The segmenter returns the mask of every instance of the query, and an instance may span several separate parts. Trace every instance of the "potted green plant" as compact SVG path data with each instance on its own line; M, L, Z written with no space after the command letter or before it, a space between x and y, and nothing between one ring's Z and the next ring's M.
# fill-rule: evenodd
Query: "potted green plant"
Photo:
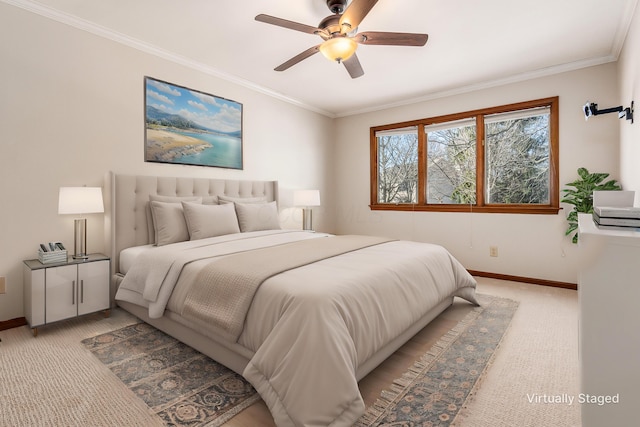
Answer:
M580 178L565 185L574 188L563 189L564 197L560 202L574 205L567 218L569 225L565 235L572 235L572 243L578 243L578 235L577 231L578 225L578 213L593 213L593 191L623 190L615 179L604 181L609 175L609 173L591 173L585 168L580 167L577 171Z

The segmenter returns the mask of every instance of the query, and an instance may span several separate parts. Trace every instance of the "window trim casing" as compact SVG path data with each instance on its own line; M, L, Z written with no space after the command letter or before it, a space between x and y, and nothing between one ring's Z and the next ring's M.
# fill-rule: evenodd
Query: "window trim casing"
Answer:
M372 127L370 129L370 209L385 211L471 212L487 213L534 214L557 214L560 209L559 184L559 96L552 97L445 115ZM485 204L484 197L485 154L484 147L484 116L494 114L533 108L542 106L549 106L550 110L549 126L550 134L549 161L550 165L549 176L549 204L530 205L526 204ZM425 125L457 120L476 116L476 205L458 204L426 204L426 168L427 162ZM418 183L417 204L408 204L378 203L378 150L376 132L411 126L418 126Z

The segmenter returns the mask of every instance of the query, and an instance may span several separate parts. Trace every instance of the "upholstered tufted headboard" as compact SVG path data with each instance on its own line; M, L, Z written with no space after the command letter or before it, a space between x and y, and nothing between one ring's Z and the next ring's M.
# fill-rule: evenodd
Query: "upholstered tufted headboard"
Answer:
M150 195L170 196L197 196L206 197L217 196L240 197L266 197L268 201L277 201L277 181L252 181L154 176L122 175L109 173L105 181L104 197L105 201L105 239L111 259L112 268L115 273L119 265L119 254L125 248L153 243L153 237L149 231L148 216L148 204Z

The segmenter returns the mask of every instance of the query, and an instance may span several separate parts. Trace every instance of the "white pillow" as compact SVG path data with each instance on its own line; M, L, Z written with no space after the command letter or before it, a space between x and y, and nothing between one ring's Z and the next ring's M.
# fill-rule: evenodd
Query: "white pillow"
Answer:
M167 244L185 241L189 240L189 235L181 203L176 203L153 201L149 202L154 225L155 233L155 242L157 246L162 246Z
M215 205L219 204L218 196L214 195L215 196L203 196L202 199L202 204L211 205Z
M150 201L154 201L180 204L183 201L187 201L195 203L202 203L203 201L202 197L198 196L168 196L156 195L152 194L148 196ZM154 236L154 240L157 232L151 211L150 204L146 204L146 210L148 232L150 236ZM157 243L157 240L153 241Z
M184 202L182 204L184 215L191 240L195 240L240 232L235 210L233 204L209 205Z
M149 194L149 201L156 201L170 203L180 203L184 201L186 202L203 203L203 197L199 196L168 196Z
M246 204L242 203L235 203L235 208L241 232L277 229L281 229L276 201L268 203L250 203Z
M237 203L242 203L246 204L251 203L267 203L267 196L251 197L233 197L220 195L218 197L218 201L220 204Z

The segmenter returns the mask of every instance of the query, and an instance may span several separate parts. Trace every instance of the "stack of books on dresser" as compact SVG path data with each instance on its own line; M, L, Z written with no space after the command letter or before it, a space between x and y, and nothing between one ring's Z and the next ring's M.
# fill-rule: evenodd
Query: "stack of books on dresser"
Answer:
M595 206L593 212L593 219L595 223L599 228L610 229L620 229L624 230L635 229L640 229L640 207L613 207Z

